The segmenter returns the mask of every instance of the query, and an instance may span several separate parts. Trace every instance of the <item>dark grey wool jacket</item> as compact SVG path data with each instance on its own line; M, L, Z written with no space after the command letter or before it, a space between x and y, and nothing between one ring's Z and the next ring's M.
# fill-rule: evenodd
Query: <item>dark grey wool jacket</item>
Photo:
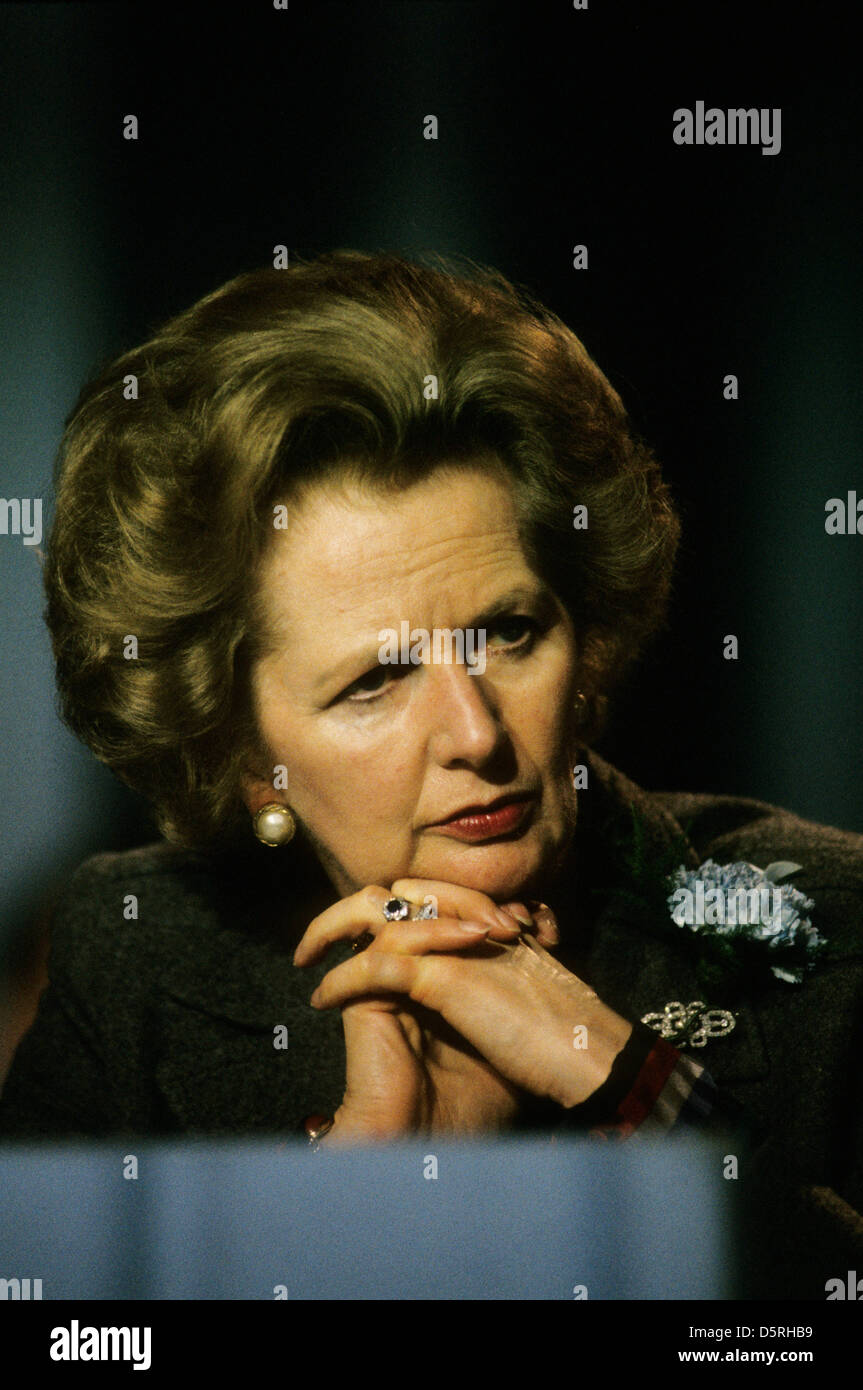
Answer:
M50 979L33 1026L18 1048L0 1102L0 1137L301 1133L305 1116L333 1113L344 1096L345 1056L339 1011L316 1012L306 1002L321 977L350 951L343 942L315 967L294 969L291 954L310 920L336 897L310 853L296 841L278 855L256 843L232 856L207 856L161 844L126 853L98 855L78 869L53 928ZM564 937L556 955L623 1016L634 1021L672 1001L701 999L684 933L669 932L660 899L645 889L652 868L672 863L793 861L803 867L791 881L815 903L810 919L830 944L830 955L799 987L773 980L742 998L709 1000L735 1009L735 1030L688 1054L704 1065L718 1087L719 1103L703 1128L720 1134L727 1125L744 1134L739 1184L752 1244L745 1291L755 1297L825 1299L825 1281L863 1267L863 849L863 837L810 823L758 801L720 796L644 792L596 755L586 753L590 785L581 794L571 872L552 903ZM524 1127L578 1129L578 1112L526 1107ZM627 879L625 846L632 843L634 813L643 837L645 880ZM274 1028L286 1027L289 1046L274 1047Z

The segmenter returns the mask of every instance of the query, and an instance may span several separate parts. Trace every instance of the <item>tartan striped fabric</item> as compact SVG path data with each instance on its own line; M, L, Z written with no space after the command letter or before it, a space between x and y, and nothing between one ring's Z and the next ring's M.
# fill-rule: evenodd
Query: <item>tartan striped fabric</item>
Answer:
M657 1137L678 1125L704 1122L715 1108L716 1088L712 1079L701 1064L685 1055L646 1026L640 1024L635 1026L629 1041L615 1062L611 1076L592 1101L590 1119L602 1107L609 1118L599 1119L588 1128L592 1138L623 1140L637 1134L641 1137Z

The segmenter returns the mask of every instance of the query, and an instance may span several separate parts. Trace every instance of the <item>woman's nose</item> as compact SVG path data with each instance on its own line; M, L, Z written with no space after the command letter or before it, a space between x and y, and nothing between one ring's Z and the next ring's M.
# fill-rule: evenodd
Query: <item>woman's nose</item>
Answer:
M463 664L440 664L427 667L427 695L431 728L430 748L433 758L442 765L464 762L477 765L485 762L496 753L504 735L499 712L489 684L484 676L471 673L471 668Z

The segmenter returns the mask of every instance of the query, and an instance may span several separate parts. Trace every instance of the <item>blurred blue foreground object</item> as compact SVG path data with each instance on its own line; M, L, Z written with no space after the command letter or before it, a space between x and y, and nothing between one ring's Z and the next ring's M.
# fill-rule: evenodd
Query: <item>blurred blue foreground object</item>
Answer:
M363 1299L418 1300L724 1299L734 1296L735 1182L723 1179L723 1154L714 1146L684 1142L614 1145L561 1138L467 1143L435 1140L313 1154L304 1143L196 1141L173 1145L139 1143L0 1147L0 1280L41 1280L42 1299Z

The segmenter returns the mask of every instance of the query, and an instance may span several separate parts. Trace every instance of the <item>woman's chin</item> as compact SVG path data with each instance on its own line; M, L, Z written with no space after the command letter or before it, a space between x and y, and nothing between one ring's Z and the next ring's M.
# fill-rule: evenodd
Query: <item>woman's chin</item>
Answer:
M536 883L542 882L545 874L551 875L560 858L561 845L536 834L535 829L522 837L475 843L452 840L427 846L412 876L456 883L482 892L499 902L517 899L529 891L536 897Z

